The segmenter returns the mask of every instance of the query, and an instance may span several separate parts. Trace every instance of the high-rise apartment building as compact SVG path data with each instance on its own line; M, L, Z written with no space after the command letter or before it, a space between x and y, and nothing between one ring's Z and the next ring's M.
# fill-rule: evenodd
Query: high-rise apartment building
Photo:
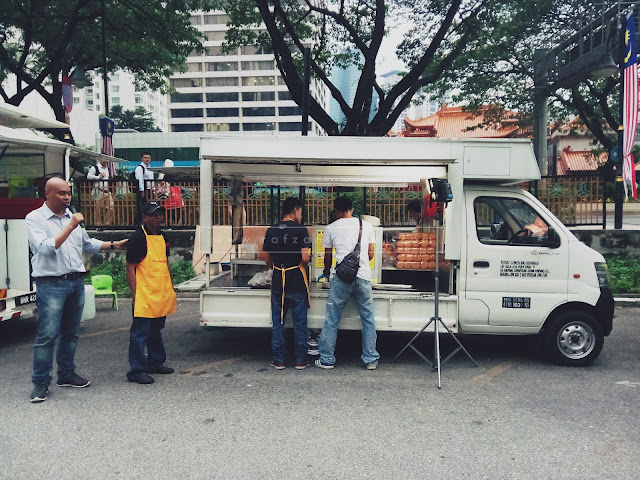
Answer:
M205 34L204 54L193 52L188 58L185 72L173 74L169 83L176 92L170 95L169 110L169 129L173 132L288 132L299 135L301 130L301 110L293 100L277 68L273 53L253 46L245 46L226 54L222 53L221 47L225 37L228 16L222 11L193 12L190 23ZM313 79L310 86L310 95L321 105L326 106L327 92ZM324 135L323 130L309 117L309 135Z
M157 91L152 91L143 87L137 88L132 74L119 70L108 75L109 109L120 104L124 110L133 110L139 106L150 112L156 126L163 131L167 131L168 127L167 106L167 96ZM71 114L73 119L74 111L79 113L84 110L94 112L97 116L105 114L104 89L103 76L95 75L90 78L94 85L80 89L73 87L73 99L74 105Z

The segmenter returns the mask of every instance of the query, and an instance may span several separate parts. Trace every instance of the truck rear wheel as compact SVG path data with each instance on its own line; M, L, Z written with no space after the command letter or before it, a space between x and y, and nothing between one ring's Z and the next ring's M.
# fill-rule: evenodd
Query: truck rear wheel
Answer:
M559 314L550 320L543 333L543 343L547 357L555 364L569 366L584 366L590 364L601 352L604 341L604 334L601 326L591 313L584 311L566 311Z

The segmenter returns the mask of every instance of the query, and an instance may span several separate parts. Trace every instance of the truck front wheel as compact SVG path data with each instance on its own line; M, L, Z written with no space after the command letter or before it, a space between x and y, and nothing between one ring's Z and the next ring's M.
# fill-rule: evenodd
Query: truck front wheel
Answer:
M584 311L566 311L560 313L550 320L543 333L543 340L544 348L548 358L555 364L568 366L584 366L590 364L600 353L603 347L604 337L602 327L591 313Z

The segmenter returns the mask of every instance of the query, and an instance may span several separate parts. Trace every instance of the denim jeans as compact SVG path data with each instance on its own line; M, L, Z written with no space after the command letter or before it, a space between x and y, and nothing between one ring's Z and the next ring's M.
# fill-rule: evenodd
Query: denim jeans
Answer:
M327 301L325 322L319 340L319 347L320 359L322 363L333 365L336 360L334 356L337 338L337 332L344 308L351 297L355 300L362 324L362 361L366 364L379 360L379 354L376 350L376 335L373 306L372 287L369 281L358 278L352 283L347 283L334 276L332 280Z
M32 382L36 384L50 385L55 342L58 338L58 346L56 356L58 367L57 374L59 379L67 377L73 374L76 368L74 360L78 337L77 333L79 328L84 305L85 293L83 277L71 280L53 279L36 279L37 298L36 303L38 309L37 324L37 330L34 347Z
M164 364L166 360L166 353L161 332L165 325L166 317L153 318L133 317L132 324L130 330L129 355L129 361L131 368L127 376L147 371L149 369L154 369ZM145 347L147 354L145 356Z
M308 347L307 342L307 334L308 336L307 323L308 297L306 292L285 294L284 312L282 318L284 319L289 308L291 308L292 317L294 329L294 354L296 362L302 362L306 360ZM281 323L281 317L282 295L280 292L272 292L271 297L271 307L273 328L272 329L272 361L279 363L284 363L287 357L287 352L284 323Z

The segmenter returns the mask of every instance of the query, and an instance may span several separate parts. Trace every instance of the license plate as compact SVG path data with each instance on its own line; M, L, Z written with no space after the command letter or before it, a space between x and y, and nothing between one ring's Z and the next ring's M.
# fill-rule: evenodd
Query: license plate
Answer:
M519 308L530 309L531 299L530 297L502 297L502 308Z
M33 294L28 294L19 296L15 298L15 302L16 306L20 306L36 302L36 293L31 293Z

